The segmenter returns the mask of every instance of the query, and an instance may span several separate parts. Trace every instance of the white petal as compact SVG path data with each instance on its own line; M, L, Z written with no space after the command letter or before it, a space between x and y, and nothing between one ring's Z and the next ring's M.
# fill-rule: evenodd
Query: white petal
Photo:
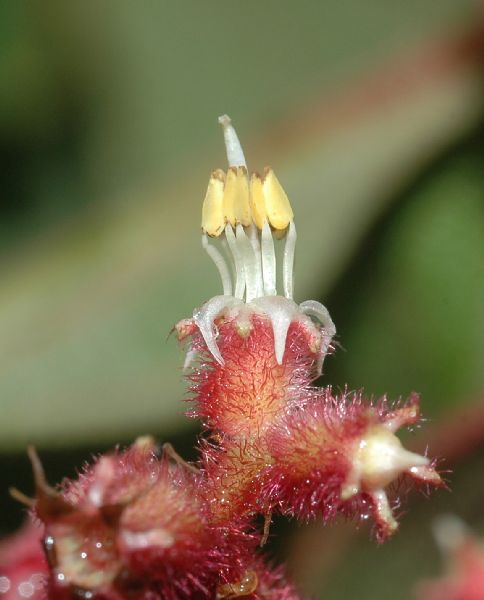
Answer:
M274 338L274 347L277 364L282 364L286 346L287 332L292 321L296 320L300 312L297 305L291 300L280 296L266 296L254 300L251 304L259 308L268 316L271 321Z
M193 313L193 317L207 346L208 349L216 360L223 366L224 362L216 342L216 337L217 333L214 324L215 320L225 308L234 306L243 302L231 296L215 296L201 307Z
M300 304L300 308L304 313L317 319L323 326L325 330L326 334L332 338L336 332L336 328L330 316L328 311L325 306L318 302L313 300L309 300L304 302Z

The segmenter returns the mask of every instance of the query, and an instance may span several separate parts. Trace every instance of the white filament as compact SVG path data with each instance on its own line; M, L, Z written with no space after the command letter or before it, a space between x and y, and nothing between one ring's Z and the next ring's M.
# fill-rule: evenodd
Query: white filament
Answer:
M224 253L231 273L233 277L233 281L235 281L236 275L236 271L234 259L227 242L226 236L222 235L219 239L220 239L221 246Z
M225 228L225 234L229 249L234 259L235 271L235 289L234 296L238 299L243 299L245 287L245 275L243 259L240 255L234 232L230 224L227 224Z
M227 115L223 115L218 118L218 122L223 126L224 132L224 138L226 149L227 159L230 167L237 167L242 166L247 167L245 158L239 139L235 130L231 123L231 118Z
M262 273L261 252L260 242L259 240L258 231L253 222L247 229L249 239L255 254L256 259L255 264L257 284L257 291L255 297L259 297L264 294L264 290Z
M216 247L210 244L207 236L204 232L202 235L202 246L213 261L220 275L223 288L223 294L226 296L232 296L232 283L229 268L225 259Z
M246 287L246 302L250 302L253 298L257 297L257 293L259 285L257 278L258 271L256 264L257 258L252 246L244 230L243 226L239 223L236 227L236 241L239 254L244 266L245 281Z
M273 296L277 295L276 286L276 264L274 244L269 224L265 220L261 234L261 248L262 266L263 278L264 294L268 296Z
M290 221L285 244L283 259L283 271L282 275L283 279L283 289L285 297L291 299L293 298L293 286L294 282L293 273L295 250L296 242L297 238L296 229L293 221Z

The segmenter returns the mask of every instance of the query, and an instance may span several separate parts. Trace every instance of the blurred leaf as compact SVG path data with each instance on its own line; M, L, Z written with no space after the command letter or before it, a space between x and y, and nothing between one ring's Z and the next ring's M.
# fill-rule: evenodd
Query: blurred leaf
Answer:
M261 136L259 124L267 120L274 125L284 113L287 129L298 129L308 104L307 96L335 81L339 67L341 79L361 68L354 50L333 28L366 23L358 49L381 34L366 60L375 62L384 48L393 49L462 13L462 4L441 4L413 2L398 16L384 1L370 7L352 2L355 12L335 7L335 21L298 10L294 21L287 20L288 4L268 2L255 19L252 6L236 4L238 11L188 3L193 23L176 5L160 4L158 19L151 22L145 5L100 14L98 5L53 3L42 14L42 24L51 34L51 43L60 71L70 66L93 98L89 106L96 116L86 137L86 173L103 178L98 189L112 189L106 200L69 222L55 222L49 235L36 236L3 257L0 269L0 395L2 399L1 442L4 448L21 447L28 442L53 446L97 439L113 440L147 431L166 434L171 426L184 427L181 376L182 357L174 341L163 342L172 325L221 289L213 268L200 249L197 231L201 200L210 168L223 163L220 135L214 122L219 112L230 109L243 140L248 139L247 153L262 164L271 161L293 200L299 230L297 299L302 300L328 289L348 263L365 232L401 185L441 148L474 125L481 112L481 78L476 68L459 69L420 88L400 102L397 98L361 119L337 124L331 132L312 127L301 140L287 148L269 129ZM164 170L157 185L139 185L158 159ZM272 53L267 23L279 23L273 35L279 53ZM321 73L332 63L332 79L325 80ZM192 42L202 30L207 45ZM315 48L299 48L308 39ZM245 76L237 66L242 55ZM167 169L176 159L177 171ZM396 31L385 29L390 22Z
M348 527L322 528L297 533L299 552L293 558L296 576L307 593L334 600L352 598L388 599L389 589L394 600L408 600L418 580L439 573L442 561L431 533L432 520L438 513L449 512L459 515L477 532L483 530L482 507L484 488L481 474L484 457L474 446L483 443L482 419L468 420L473 411L462 410L464 403L475 404L475 415L482 414L484 375L481 367L484 354L484 317L482 311L484 296L484 175L482 169L483 143L480 131L467 141L448 152L401 194L401 202L366 237L361 247L364 254L342 278L331 297L341 341L347 352L338 351L328 364L325 381L357 388L364 386L368 392L377 395L387 392L394 398L416 389L421 392L424 416L432 418L432 428L424 423L418 441L429 443L430 429L438 436L440 422L450 439L440 439L440 450L430 443L429 454L438 457L452 493L442 491L432 494L427 502L418 496L409 508L401 518L401 531L381 549L368 539L366 530L358 537L348 533ZM473 440L465 456L447 456L444 449L465 450L468 440ZM300 562L301 544L308 546L311 560Z
M387 221L379 239L373 241L368 259L355 280L347 282L340 312L345 314L340 332L342 342L348 353L338 356L332 377L355 387L364 386L370 393L381 394L388 392L393 398L416 389L423 394L423 409L426 416L437 416L456 403L475 399L484 388L484 374L480 366L484 355L484 316L482 310L484 298L484 175L482 169L483 146L479 134L466 150L442 160L406 197L406 203Z

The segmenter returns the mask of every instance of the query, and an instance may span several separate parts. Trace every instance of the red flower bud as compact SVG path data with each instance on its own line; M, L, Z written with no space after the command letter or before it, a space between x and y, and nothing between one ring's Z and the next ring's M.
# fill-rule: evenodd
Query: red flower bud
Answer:
M165 453L159 456L151 438L141 438L126 451L103 455L75 481L65 482L59 492L45 484L38 459L34 456L38 494L36 506L37 514L45 523L44 543L48 553L50 570L49 595L54 600L69 598L74 594L109 600L119 600L126 597L153 599L212 598L217 592L220 598L234 597L234 590L224 596L224 590L250 585L245 580L252 572L259 537L251 533L247 520L234 518L224 524L214 518L206 497L204 474L175 456L175 462ZM260 583L270 577L270 571L261 571ZM260 592L259 577L254 576L252 586ZM263 567L257 563L257 573Z
M402 426L415 423L419 419L418 397L414 394L404 406L390 407L385 398L376 403L365 401L360 393L334 397L330 387L317 392L304 404L291 407L272 428L267 437L267 446L274 460L266 475L264 494L266 500L284 513L307 519L321 514L325 521L339 514L365 519L372 513L376 522L378 539L382 540L392 534L397 527L385 490L388 485L404 474L421 482L434 485L443 485L429 458L405 450L394 432Z

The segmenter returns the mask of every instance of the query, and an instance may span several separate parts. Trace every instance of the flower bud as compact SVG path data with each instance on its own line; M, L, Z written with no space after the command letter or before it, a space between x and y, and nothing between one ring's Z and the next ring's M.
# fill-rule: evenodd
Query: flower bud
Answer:
M375 519L377 539L382 540L391 535L398 527L384 488L404 474L423 483L439 486L443 484L430 460L426 457L407 451L393 432L396 427L414 423L418 417L418 399L414 394L407 405L393 410L384 398L376 404L365 401L361 395L333 397L330 387L312 398L306 405L288 411L281 421L273 426L267 437L267 444L274 461L266 478L265 489L266 502L271 502L283 512L305 519L321 514L326 521L340 513L365 518L371 513Z

